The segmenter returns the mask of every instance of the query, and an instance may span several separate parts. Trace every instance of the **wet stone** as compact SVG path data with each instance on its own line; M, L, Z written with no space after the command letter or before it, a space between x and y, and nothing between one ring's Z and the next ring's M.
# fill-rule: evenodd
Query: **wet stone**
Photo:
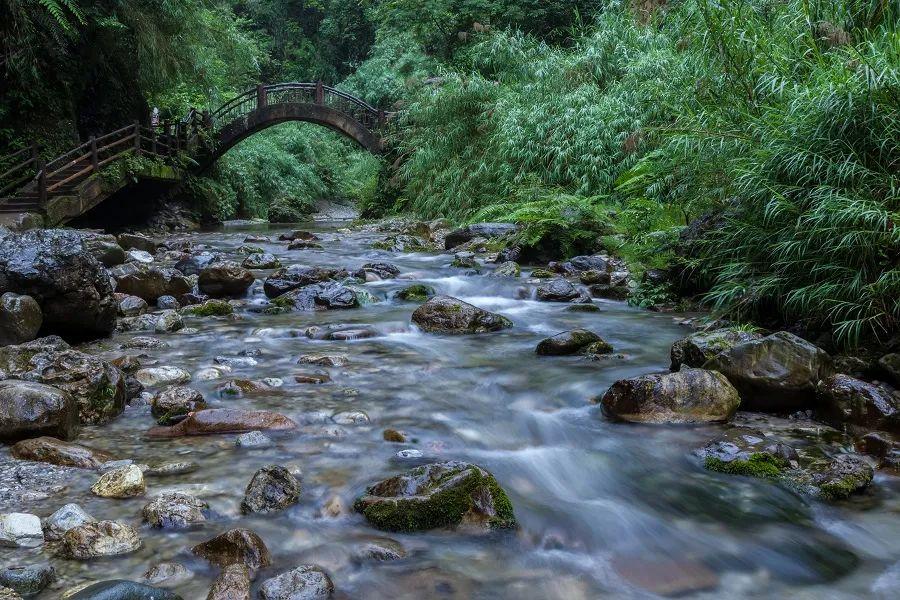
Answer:
M429 333L460 334L471 334L493 332L512 327L512 322L505 317L479 308L451 296L441 295L432 298L417 308L412 315L412 322L422 330Z
M137 336L122 343L119 347L122 349L138 349L147 350L164 349L169 348L169 344L161 339L148 337Z
M385 429L382 434L384 441L395 443L405 443L407 440L406 436L401 432L394 429Z
M247 566L240 564L232 564L225 567L214 581L206 600L250 600L251 573Z
M135 378L143 385L147 387L156 387L168 385L176 385L186 383L191 380L191 374L185 370L181 368L173 366L160 366L141 369L135 373Z
M365 424L369 422L369 417L364 411L343 411L337 413L332 416L332 420L337 424L342 425L352 425Z
M0 547L12 547L33 548L44 544L44 538L40 520L37 516L27 513L14 513L0 514Z
M252 431L238 436L235 441L235 446L248 449L260 449L272 447L274 443L271 439L259 431Z
M327 372L321 371L315 371L317 372L305 373L296 373L293 375L295 382L300 383L316 384L316 385L331 382L331 377Z
M61 540L68 530L86 523L96 522L95 518L84 511L82 507L77 504L72 503L65 505L43 520L42 525L46 540Z
M170 427L156 427L147 432L150 437L162 438L229 433L241 433L256 430L288 430L296 428L296 423L287 417L283 415L269 411L248 411L236 409L204 409L189 414L187 418Z
M282 466L272 465L261 469L255 473L251 481L246 488L244 498L241 504L241 510L243 514L272 512L281 510L299 502L301 491L301 482Z
M407 552L401 543L390 538L380 537L372 537L361 540L354 544L352 552L353 559L357 562L384 562L400 560L407 556Z
M298 364L305 364L332 367L339 367L347 365L349 362L349 358L345 355L311 354L303 354L298 359Z
M310 600L330 598L334 591L334 586L330 578L324 570L315 565L304 565L277 576L264 581L260 587L260 599L265 600Z
M156 304L158 309L165 310L176 310L181 308L180 302L173 296L167 295L158 297Z
M141 469L135 465L128 466L114 469L103 474L100 478L91 488L91 492L98 496L109 498L129 498L141 495L146 491L146 486Z
M184 386L173 386L158 393L151 401L151 412L161 425L171 422L192 412L207 407L202 394L197 390Z
M172 492L157 496L144 506L142 513L144 521L154 528L175 529L182 529L191 527L206 522L209 509L209 504L189 494L178 492Z
M6 587L14 590L24 597L36 596L54 581L56 576L54 568L49 563L29 566L19 566L0 569L0 587Z
M71 596L67 600L183 600L182 597L170 591L135 582L123 580L110 580L91 585Z
M602 341L599 335L584 329L575 329L563 332L539 342L535 350L538 355L551 356L557 356L574 354L585 349L592 344Z
M127 554L137 551L141 547L142 542L136 529L128 525L112 521L101 521L90 523L86 523L68 530L63 537L63 552L67 557L82 560Z
M221 568L236 564L243 565L252 570L256 570L269 566L271 562L271 557L268 549L262 539L254 532L248 529L239 528L229 530L207 541L192 547L192 553Z
M40 437L32 439L20 441L13 446L11 452L15 458L64 466L93 469L99 468L102 464L116 459L108 453L77 444L66 442L50 437Z
M143 582L149 585L167 587L176 587L191 579L192 575L190 571L182 564L173 562L162 562L153 566L144 573L143 578Z

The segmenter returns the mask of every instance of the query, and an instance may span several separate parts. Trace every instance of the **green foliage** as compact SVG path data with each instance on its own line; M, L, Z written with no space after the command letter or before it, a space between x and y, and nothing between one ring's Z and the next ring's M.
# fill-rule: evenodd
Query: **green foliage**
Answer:
M766 452L752 454L745 460L738 459L727 462L714 457L709 457L705 460L704 467L710 470L729 474L763 478L778 478L787 466L787 461Z

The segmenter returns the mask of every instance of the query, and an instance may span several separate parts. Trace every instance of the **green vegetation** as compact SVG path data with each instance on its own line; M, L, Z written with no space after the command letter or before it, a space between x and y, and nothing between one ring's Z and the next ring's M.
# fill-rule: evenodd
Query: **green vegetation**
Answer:
M29 2L1 0L0 13L0 144L16 149L35 137L51 152L147 115L157 105L164 119L176 118L191 106L213 107L257 82L323 79L396 114L387 133L389 151L384 159L368 156L334 134L312 126L284 125L248 139L222 159L211 176L192 180L188 189L197 209L210 218L265 217L282 222L301 219L320 198L354 201L366 217L406 214L461 223L485 220L517 221L524 258L604 251L623 257L637 274L651 269L667 271L638 287L631 301L644 307L692 296L737 321L773 326L788 322L831 333L839 344L889 340L900 324L900 55L900 8L895 0L447 0L319 0L315 1L179 0L172 2L54 0Z
M705 460L704 466L709 470L736 475L764 478L774 478L779 477L787 465L786 461L764 451L763 453L754 453L746 460L737 459L727 462L717 458L709 457Z

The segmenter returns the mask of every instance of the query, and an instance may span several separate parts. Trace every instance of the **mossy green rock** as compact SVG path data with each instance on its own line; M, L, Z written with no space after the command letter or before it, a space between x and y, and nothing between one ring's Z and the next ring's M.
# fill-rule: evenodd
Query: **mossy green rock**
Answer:
M623 421L643 423L695 423L728 421L740 405L740 398L737 391L724 376L717 372L700 369L683 368L677 373L650 374L634 378L619 380L612 385L601 400L604 413L610 418Z
M558 276L553 272L546 269L539 268L533 270L530 274L530 278L541 279L550 279Z
M399 300L418 302L425 302L430 297L434 296L436 292L432 287L422 284L415 284L397 292L396 296Z
M232 305L228 301L217 299L210 299L200 304L188 306L180 310L182 315L206 317L213 316L225 316L233 314L234 310Z
M670 352L671 360L671 371L678 371L682 364L691 367L701 368L708 361L720 353L728 350L739 344L763 338L761 334L726 328L710 331L698 332L677 341L673 345Z
M797 452L790 446L755 429L744 427L738 427L729 430L721 437L708 443L694 453L704 461L705 469L730 474L766 478L777 478L790 466L798 460Z
M407 532L428 530L443 527L458 527L463 529L485 530L513 528L517 525L511 504L505 492L490 473L478 466L462 462L452 461L421 466L373 485L356 501L354 508L377 528L389 531Z
M486 311L453 297L442 295L429 300L413 312L412 322L425 332L455 334L472 334L498 331L512 326L512 321L498 314Z
M606 352L612 351L612 347L605 343L597 334L585 329L572 329L574 330L565 331L540 341L535 350L538 355L551 356L558 356L575 354L583 350L596 343L604 344L610 348Z
M826 500L841 500L868 487L872 482L874 475L874 468L859 454L842 454L832 458L815 461L801 468L789 470L786 474L788 483L799 491L808 495Z

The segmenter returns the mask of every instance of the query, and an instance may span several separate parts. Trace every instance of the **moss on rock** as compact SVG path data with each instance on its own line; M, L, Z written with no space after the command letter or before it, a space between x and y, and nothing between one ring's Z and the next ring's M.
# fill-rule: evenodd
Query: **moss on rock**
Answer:
M234 310L232 305L228 302L224 300L214 299L210 299L200 304L188 306L181 310L181 314L186 315L203 317L218 316L225 316L233 314Z
M715 457L707 457L704 463L705 469L735 475L741 475L762 478L778 478L789 464L785 460L765 452L752 453L746 460L738 459L730 461L725 461Z

